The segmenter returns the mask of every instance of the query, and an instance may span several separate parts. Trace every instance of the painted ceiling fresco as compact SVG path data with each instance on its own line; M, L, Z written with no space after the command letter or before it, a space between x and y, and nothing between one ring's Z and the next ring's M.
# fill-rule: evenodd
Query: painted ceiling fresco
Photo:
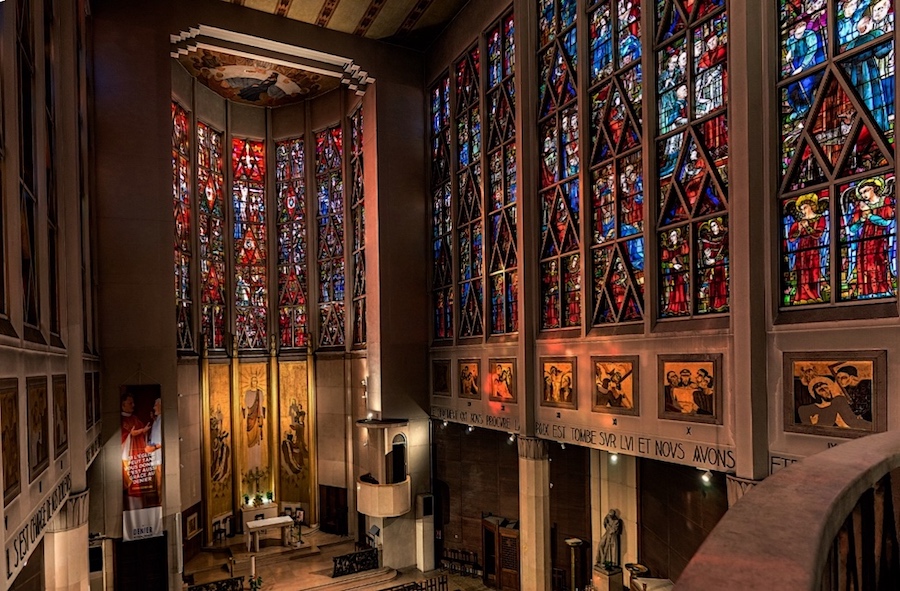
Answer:
M179 56L179 61L189 72L210 89L229 100L257 106L271 107L284 105L313 97L337 88L341 79L309 71L203 48Z

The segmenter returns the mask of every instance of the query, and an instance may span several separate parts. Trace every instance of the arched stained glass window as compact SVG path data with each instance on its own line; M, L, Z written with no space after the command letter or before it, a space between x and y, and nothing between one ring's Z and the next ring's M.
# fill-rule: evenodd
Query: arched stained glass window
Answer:
M267 295L268 291L267 262L266 218L267 214L265 198L265 149L262 141L234 138L232 147L234 234L235 264L235 322L237 345L238 349L265 349L267 345Z
M432 207L432 296L434 340L453 339L453 279L452 246L453 217L451 209L450 160L450 76L443 76L431 91L431 183Z
M324 347L344 345L345 341L344 312L344 202L342 168L343 153L343 139L340 125L316 132L316 170L318 249L319 309L319 345Z
M362 110L360 106L350 117L351 144L350 148L351 192L351 215L353 227L353 243L352 248L353 260L353 344L361 346L366 345L366 268L365 245L365 205L363 159L363 129Z
M487 33L488 83L486 95L488 183L487 188L490 199L488 216L490 235L489 273L490 277L490 333L495 335L518 332L518 267L516 215L517 211L517 180L514 71L515 67L514 18L509 14Z
M545 330L580 326L582 311L581 293L582 271L579 230L580 208L579 180L580 164L579 160L576 67L576 0L538 0L539 16L539 117L538 121L540 164L539 195L541 206L540 277L541 289L541 328Z
M591 129L591 220L592 324L596 326L642 320L644 307L643 166L641 148L642 126L641 116L642 92L640 2L636 0L594 0L590 13Z
M459 296L460 302L459 337L469 337L483 334L483 285L484 263L482 198L481 191L481 149L482 145L479 84L480 78L480 50L476 47L467 52L456 64L456 133L458 156L457 180L458 202L457 222L459 250Z
M894 139L895 74L894 69L894 12L891 0L812 0L805 2L779 0L781 52L779 95L781 106L781 180L779 197L782 307L798 307L892 297L897 295L897 234L895 214Z
M173 129L172 144L173 188L175 227L174 245L175 265L175 288L177 331L177 346L179 350L193 350L193 334L191 284L191 205L190 200L191 186L190 143L191 128L188 113L174 101L171 106Z
M300 137L276 143L276 187L278 246L278 300L280 345L284 348L306 348L308 341L307 237L304 142Z
M660 262L659 307L660 318L676 318L727 312L729 308L728 183L728 138L726 98L728 89L727 56L728 33L725 0L657 0L656 11L658 125L657 150L659 185L657 236Z

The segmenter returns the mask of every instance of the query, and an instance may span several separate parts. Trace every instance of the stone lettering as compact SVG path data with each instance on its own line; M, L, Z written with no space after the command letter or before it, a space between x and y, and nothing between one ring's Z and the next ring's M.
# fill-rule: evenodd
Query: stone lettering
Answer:
M677 459L679 460L684 459L685 455L684 449L681 443L675 443L668 441L661 441L657 440L655 443L655 452L658 457Z

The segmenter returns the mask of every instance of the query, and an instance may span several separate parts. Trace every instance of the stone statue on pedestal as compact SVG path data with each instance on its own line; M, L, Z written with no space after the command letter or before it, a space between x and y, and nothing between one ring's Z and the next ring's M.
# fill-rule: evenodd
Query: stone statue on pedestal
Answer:
M607 565L616 566L620 566L619 546L619 542L622 529L622 521L617 517L615 509L611 509L603 520L604 532L600 540L597 560L597 564L605 567Z

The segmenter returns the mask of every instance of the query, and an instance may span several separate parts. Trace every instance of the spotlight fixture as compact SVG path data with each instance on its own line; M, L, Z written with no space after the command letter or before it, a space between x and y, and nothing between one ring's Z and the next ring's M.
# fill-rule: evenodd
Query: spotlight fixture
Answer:
M448 425L448 421L446 420L445 419L442 423L442 427L447 427Z
M619 458L617 453L611 453L609 456L609 460L611 464L615 464L617 463Z
M565 443L560 443L560 445L561 449L565 450L565 447L566 449Z
M508 440L511 443L515 441L515 435L514 433L510 433Z
M705 470L701 476L701 480L702 480L704 484L709 485L711 482L713 476L711 472L709 470Z
M467 427L467 433L470 433L474 431L474 426L471 426L471 425Z
M374 414L371 412L370 411L367 415L367 419L370 420L373 418Z

